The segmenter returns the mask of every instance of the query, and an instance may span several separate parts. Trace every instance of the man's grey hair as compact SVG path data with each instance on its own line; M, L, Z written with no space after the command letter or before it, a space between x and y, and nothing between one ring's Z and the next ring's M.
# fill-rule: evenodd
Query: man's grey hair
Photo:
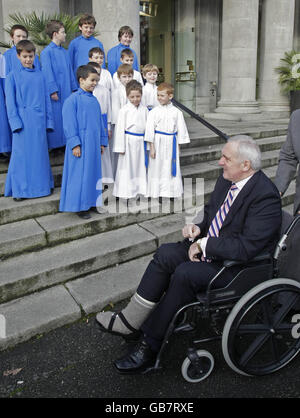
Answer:
M246 160L250 161L251 168L255 171L259 170L261 167L261 152L256 142L253 138L247 135L237 135L228 139L228 142L233 142L237 144L237 151L238 157L241 162Z

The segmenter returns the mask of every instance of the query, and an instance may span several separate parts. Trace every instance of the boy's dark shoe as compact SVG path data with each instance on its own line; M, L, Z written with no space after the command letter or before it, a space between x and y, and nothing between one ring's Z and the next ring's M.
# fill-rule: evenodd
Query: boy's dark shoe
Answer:
M145 372L149 368L153 367L156 359L157 353L152 350L145 340L143 340L133 347L133 349L129 353L120 359L115 361L114 364L118 371L122 374L137 374Z
M17 202L25 200L25 198L13 198L13 200Z
M82 212L77 212L77 214L80 218L85 219L90 219L91 217L90 213L88 212L90 211L80 211Z

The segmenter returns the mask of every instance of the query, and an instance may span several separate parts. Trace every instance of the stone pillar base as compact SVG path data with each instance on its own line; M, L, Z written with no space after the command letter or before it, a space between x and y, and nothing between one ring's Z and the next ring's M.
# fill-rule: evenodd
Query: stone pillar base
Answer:
M253 114L261 112L257 101L238 102L230 101L231 102L221 100L218 104L218 106L215 111L215 112L219 113L236 114L246 114L253 113Z

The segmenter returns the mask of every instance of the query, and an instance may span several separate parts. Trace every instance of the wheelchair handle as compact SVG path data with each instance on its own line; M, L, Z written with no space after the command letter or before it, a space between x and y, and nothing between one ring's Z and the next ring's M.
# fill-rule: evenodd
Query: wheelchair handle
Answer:
M297 215L293 220L286 230L286 231L281 238L278 243L274 254L274 259L277 260L281 251L285 251L287 247L286 244L286 240L291 231L295 228L296 224L300 221L300 215Z

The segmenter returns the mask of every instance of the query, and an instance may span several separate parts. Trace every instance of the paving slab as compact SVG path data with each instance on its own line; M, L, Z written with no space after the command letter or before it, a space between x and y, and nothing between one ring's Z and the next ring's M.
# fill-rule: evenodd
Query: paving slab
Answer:
M73 322L81 317L81 312L80 308L73 298L64 286L60 285L31 295L20 298L4 304L0 305L0 320L2 320L2 324L0 336L0 350L3 350L18 343L28 340L35 335L49 331L56 328Z
M152 254L151 254L116 266L99 272L80 279L74 280L66 283L66 287L70 293L86 314L101 311L106 305L116 303L129 297L134 293L147 266L152 258Z

